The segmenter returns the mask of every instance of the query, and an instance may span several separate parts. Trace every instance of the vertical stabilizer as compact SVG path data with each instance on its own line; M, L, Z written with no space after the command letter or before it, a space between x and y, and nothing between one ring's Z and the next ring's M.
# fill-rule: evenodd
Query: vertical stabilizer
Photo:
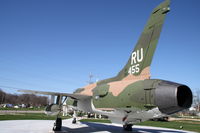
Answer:
M169 0L166 0L155 8L154 9L151 14L149 19L137 43L133 51L132 52L130 57L127 63L123 69L121 70L117 76L120 80L128 75L132 75L137 76L143 74L149 74L150 77L150 74L149 69L151 64L154 53L158 42L162 27L166 15L170 10L169 6L170 2Z
M159 5L155 8L154 8L146 25L134 49L131 54L127 63L124 67L118 74L117 76L106 80L101 81L98 83L105 83L113 81L116 81L124 79L129 79L132 77L138 77L138 75L141 80L143 79L147 79L150 78L150 67L155 50L158 42L164 20L166 15L170 10L169 6L170 2L170 0L165 0L164 2Z

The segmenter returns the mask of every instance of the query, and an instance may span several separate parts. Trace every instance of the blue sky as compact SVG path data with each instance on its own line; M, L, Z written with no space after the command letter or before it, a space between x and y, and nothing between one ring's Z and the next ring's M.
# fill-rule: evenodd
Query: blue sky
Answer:
M72 92L77 88L85 86L89 80L88 75L91 73L95 75L94 80L99 80L115 76L126 63L131 52L136 43L153 8L164 0L83 0L62 0L58 1L54 0L0 0L0 7L0 88L8 92L15 93L15 88L40 90L47 91ZM185 84L194 90L200 87L200 74L199 70L200 66L200 47L199 43L200 33L200 0L171 0L171 12L168 13L154 57L151 67L151 72L152 78L163 79Z

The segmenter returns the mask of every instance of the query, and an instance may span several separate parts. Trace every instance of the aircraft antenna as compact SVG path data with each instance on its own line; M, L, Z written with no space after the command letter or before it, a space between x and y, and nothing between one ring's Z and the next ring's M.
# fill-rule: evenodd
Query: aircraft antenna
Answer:
M92 80L92 79L94 76L91 72L89 75L89 81L86 82L90 84L94 83Z

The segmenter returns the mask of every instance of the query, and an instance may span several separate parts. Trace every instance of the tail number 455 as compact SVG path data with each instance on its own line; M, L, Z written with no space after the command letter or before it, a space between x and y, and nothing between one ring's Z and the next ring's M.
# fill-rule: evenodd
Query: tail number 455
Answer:
M134 74L139 72L140 71L139 64L137 64L132 66L129 68L128 74L129 73L130 74Z

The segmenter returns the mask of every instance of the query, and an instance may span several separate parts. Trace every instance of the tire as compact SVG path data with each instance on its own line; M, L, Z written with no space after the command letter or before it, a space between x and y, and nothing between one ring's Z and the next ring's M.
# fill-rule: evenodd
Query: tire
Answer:
M54 124L53 131L61 131L62 125L62 119L61 118L57 118L55 123Z
M72 122L72 124L76 124L76 118L74 118Z
M132 131L132 126L134 125L130 124L125 124L127 125L123 125L123 129L126 131Z

